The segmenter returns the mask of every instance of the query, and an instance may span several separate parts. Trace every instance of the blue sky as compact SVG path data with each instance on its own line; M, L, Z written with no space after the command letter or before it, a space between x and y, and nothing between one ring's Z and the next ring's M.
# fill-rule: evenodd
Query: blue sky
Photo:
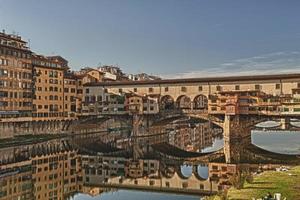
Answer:
M118 64L125 72L134 73L143 72L162 75L166 77L182 77L211 76L223 74L234 74L293 72L300 71L300 0L294 0L239 0L146 0L47 0L0 0L0 29L6 29L6 33L16 31L26 39L30 39L30 46L33 51L47 55L59 54L69 60L70 66L75 69L85 66L96 66L100 64Z

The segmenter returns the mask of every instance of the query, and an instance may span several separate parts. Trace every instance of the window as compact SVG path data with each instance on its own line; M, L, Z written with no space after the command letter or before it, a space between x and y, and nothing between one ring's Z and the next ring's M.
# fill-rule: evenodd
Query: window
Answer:
M219 91L223 90L222 89L221 86L216 86L216 90Z
M137 88L134 88L134 92L137 92Z
M260 85L255 85L255 90L260 90Z
M167 87L165 87L165 92L168 92L169 90L169 88Z
M87 94L89 94L89 88L87 88L86 91Z
M181 91L184 92L188 91L187 90L187 88L185 87L181 87Z
M276 84L275 87L276 89L280 89L280 87L281 89L280 84Z
M200 85L198 88L198 91L202 91L203 89L202 85L201 87Z
M153 92L153 88L150 88L148 89L151 94Z
M123 91L121 87L119 90L119 93L122 93Z
M235 88L235 90L240 90L240 86L238 85L236 85Z

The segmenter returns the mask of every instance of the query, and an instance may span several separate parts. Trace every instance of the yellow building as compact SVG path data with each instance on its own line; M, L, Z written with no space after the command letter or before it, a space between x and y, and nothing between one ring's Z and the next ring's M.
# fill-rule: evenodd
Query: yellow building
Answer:
M32 104L32 75L31 52L27 46L27 43L19 36L11 35L3 33L0 33L0 120L4 121L8 120L13 117L17 117L21 120L27 121L31 116Z
M68 69L66 62L58 59L49 58L44 56L38 55L33 55L33 66L34 76L33 80L34 86L33 111L33 120L60 120L64 119L64 75L64 71Z

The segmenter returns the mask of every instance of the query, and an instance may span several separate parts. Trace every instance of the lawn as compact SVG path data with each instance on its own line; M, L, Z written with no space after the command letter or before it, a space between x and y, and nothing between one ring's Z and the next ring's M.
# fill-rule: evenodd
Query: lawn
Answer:
M289 200L300 200L300 166L297 166L286 172L267 171L259 175L256 175L252 183L245 183L244 188L240 190L235 189L231 188L228 193L228 199L237 200L247 199L248 200L253 198L260 198L264 196L269 192L273 194L277 192L282 194L282 197L286 197ZM290 176L289 174L293 174L295 176Z

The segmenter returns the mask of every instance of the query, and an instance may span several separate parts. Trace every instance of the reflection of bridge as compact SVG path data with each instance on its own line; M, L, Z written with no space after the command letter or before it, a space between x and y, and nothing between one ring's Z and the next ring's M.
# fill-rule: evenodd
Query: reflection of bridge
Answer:
M150 178L150 177L135 178L135 179L120 177L112 177L108 179L107 183L99 183L92 186L115 188L122 188L140 190L156 191L160 192L177 193L193 194L202 195L207 195L216 194L220 190L218 182L209 180L209 179L204 180L200 180L194 173L188 178L184 178L180 176L176 171L173 176L168 178L169 177L154 177Z
M153 135L151 128L160 124L162 130L168 122L179 117L187 117L193 119L198 119L210 121L223 129L224 141L224 147L223 149L226 163L235 163L245 159L250 155L254 158L262 158L262 155L257 155L260 151L269 161L268 155L254 147L248 148L251 143L251 131L257 123L273 120L280 120L280 126L276 127L282 130L298 130L298 128L290 124L291 119L300 119L300 114L297 113L300 102L291 95L273 95L265 93L259 90L252 90L242 91L220 91L207 97L201 94L194 97L193 103L187 95L179 95L175 102L170 95L164 95L159 98L159 111L155 113L145 113L143 109L148 106L144 101L144 98L138 95L129 95L127 102L129 110L121 114L111 115L108 113L101 113L102 116L116 117L120 120L123 115L126 121L133 124L134 140L140 135ZM184 153L177 151L172 151L179 153L175 157L190 158L193 156L187 156L192 153ZM132 112L131 108L135 110L133 120L127 118ZM208 155L195 155L194 157L204 157ZM160 145L153 146L163 151ZM278 162L275 155L272 159L274 162ZM238 144L243 146L239 148L235 147ZM278 155L279 159L284 155ZM157 143L163 143L158 141Z

